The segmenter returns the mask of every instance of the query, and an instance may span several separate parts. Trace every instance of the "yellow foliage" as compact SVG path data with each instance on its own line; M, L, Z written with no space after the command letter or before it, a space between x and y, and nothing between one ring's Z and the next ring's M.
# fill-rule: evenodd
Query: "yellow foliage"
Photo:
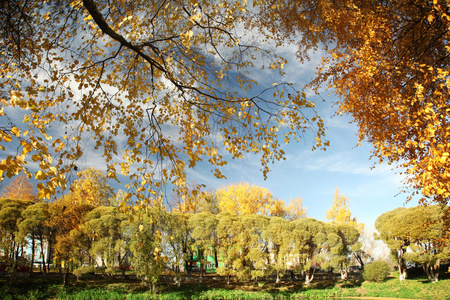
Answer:
M304 200L299 197L295 198L296 199L291 198L288 205L287 210L287 218L290 220L294 220L302 218L305 218L306 216L307 207L303 207L303 201Z
M341 194L340 195L338 187L336 189L332 206L329 210L326 211L326 218L330 223L335 224L347 224L352 226L356 228L361 233L365 225L362 223L358 223L355 218L351 218L351 211L349 205L349 199Z
M26 175L23 174L16 177L11 181L9 185L3 188L1 194L0 192L0 197L4 198L24 200L35 200L36 198L33 190L33 186L29 179Z
M118 179L120 173L129 177L127 200L150 201L161 196L163 185L170 184L175 186L179 196L190 197L185 168L193 168L201 161L208 161L215 177L224 178L221 169L227 164L226 157L241 158L251 152L260 156L262 173L266 176L271 162L282 159L285 155L279 144L280 137L287 143L303 136L306 122L318 138L313 148L322 147L324 127L302 92L294 90L289 84L277 84L252 95L247 91L257 85L247 71L253 68L255 62L266 61L270 71L282 74L287 60L262 48L249 45L236 29L244 23L250 5L243 1L170 1L162 3L158 1L74 1L64 6L58 1L32 1L18 3L0 23L0 45L3 52L0 61L0 116L6 125L0 130L0 152L11 146L17 154L5 155L0 164L0 181L23 172L29 173L27 161L37 159L40 170L35 177L41 180L39 196L48 198L67 182L66 175L77 170L77 161L93 149L102 157L109 178Z
M374 146L373 157L404 169L408 175L405 184L413 193L420 192L425 202L429 200L446 203L450 196L450 161L445 154L450 152L450 111L449 107L450 91L450 48L448 44L450 33L449 2L444 0L350 1L345 2L328 0L310 1L258 1L261 6L261 14L252 24L269 31L281 42L294 41L299 47L298 56L300 60L308 60L308 51L316 48L322 43L326 52L317 75L311 86L318 90L324 85L332 89L339 97L337 114L348 113L358 125L360 142L366 140Z
M284 216L286 212L284 201L274 198L271 192L266 188L260 187L255 185L251 185L245 181L241 183L232 185L218 189L215 194L218 202L219 209L220 211L232 213L238 215L246 215L261 214L267 216Z

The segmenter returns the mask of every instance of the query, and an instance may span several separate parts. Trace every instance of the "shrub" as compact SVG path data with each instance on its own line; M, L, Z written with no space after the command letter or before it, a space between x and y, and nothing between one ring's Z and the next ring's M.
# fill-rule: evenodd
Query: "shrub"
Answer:
M365 266L363 274L363 278L368 281L378 282L382 282L383 281L389 276L390 272L390 267L388 263L383 261L375 261Z
M82 275L94 273L94 267L92 266L83 266L74 270L73 273L77 278L79 280Z

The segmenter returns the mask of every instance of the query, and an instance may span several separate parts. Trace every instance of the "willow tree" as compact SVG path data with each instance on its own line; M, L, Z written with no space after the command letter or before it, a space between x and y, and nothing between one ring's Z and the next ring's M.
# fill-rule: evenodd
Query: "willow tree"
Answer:
M241 227L240 221L237 215L226 212L222 212L217 215L218 221L217 227L217 231L219 242L219 258L222 263L222 265L217 268L217 274L226 277L227 284L231 283L230 282L231 276L235 274L235 269L233 265L235 261L239 258L241 253L240 249L234 246L239 235Z
M345 280L348 278L348 274L350 265L350 258L353 251L354 246L357 242L359 237L359 233L357 229L353 226L348 224L339 224L337 225L329 224L326 226L327 242L327 252L324 256L328 259L327 263L332 266L337 268L341 276L341 280Z
M450 69L450 49L447 44L450 37L450 21L448 0L419 0L379 1L372 0L352 1L335 1L329 0L307 1L255 1L262 5L261 14L255 23L265 29L269 28L280 41L298 42L299 48L298 55L300 59L307 59L310 51L323 46L326 53L312 86L316 88L323 86L331 88L339 96L337 113L348 113L359 127L359 140L373 143L373 157L390 164L396 164L405 170L407 175L405 186L412 194L421 193L423 201L447 202L450 195L450 171L449 115L450 83L448 76Z
M292 245L294 242L294 238L292 237L293 225L290 221L280 217L271 217L267 226L262 234L263 239L268 243L269 253L269 264L268 269L272 269L275 273L276 277L276 283L279 284L282 278L287 271L289 259L291 256Z
M18 229L18 235L27 243L31 238L31 243L30 247L31 253L29 274L32 275L34 266L35 258L36 247L37 247L36 241L39 241L40 250L42 261L42 265L44 273L47 273L45 258L46 251L44 250L46 241L44 240L46 239L48 230L45 225L45 222L47 218L44 213L43 209L44 203L33 203L25 208L21 213L21 218L18 218L16 221Z
M66 186L66 174L80 166L79 160L90 151L94 151L96 163L103 160L109 178L118 179L120 173L129 176L131 182L126 200L132 197L139 202L159 194L162 186L171 183L180 194L187 191L186 168L193 168L202 160L210 164L212 173L219 178L224 177L221 170L229 158L240 158L251 152L260 156L262 174L267 175L269 163L285 157L280 143L299 139L309 132L316 136L313 148L322 147L323 123L313 109L314 104L305 100L304 94L283 81L281 77L286 60L262 48L241 28L248 9L245 1L167 1L163 0L110 2L102 0L46 1L3 1L0 9L1 21L0 98L0 149L5 153L0 165L0 178L11 177L22 172L39 180L39 196L50 198L56 189ZM263 63L264 71L280 78L279 82L252 90L257 84L250 73ZM38 171L28 166L29 161L39 165Z

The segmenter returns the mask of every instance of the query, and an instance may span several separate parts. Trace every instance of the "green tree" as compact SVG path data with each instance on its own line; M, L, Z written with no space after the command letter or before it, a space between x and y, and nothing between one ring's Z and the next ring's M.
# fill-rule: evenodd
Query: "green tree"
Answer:
M39 241L40 250L42 257L42 264L44 272L46 272L45 253L49 250L44 248L47 242L47 234L48 230L45 225L46 220L47 218L43 211L44 203L36 203L31 205L21 212L22 219L18 220L18 224L19 234L24 240L31 239L31 248L30 271L30 275L32 274L33 270L36 246L36 241Z
M193 215L177 212L172 212L167 214L167 219L164 229L166 234L166 238L164 241L165 245L165 251L167 254L170 262L173 262L175 279L178 286L181 286L181 268L183 264L185 273L186 272L188 276L190 259L188 258L192 257L191 249L192 239L191 235L192 231L192 227L189 224L189 218Z
M242 226L247 238L242 240L242 242L246 243L249 250L246 257L250 265L250 277L257 282L259 277L260 278L264 277L270 274L271 269L270 266L269 242L264 237L264 233L268 226L271 218L261 215L246 215L241 217Z
M234 254L234 258L232 262L232 266L237 279L241 281L247 281L253 278L256 282L258 278L268 274L267 271L270 271L268 251L268 244L264 237L264 232L269 224L269 220L266 216L258 215L241 215L235 222L231 224L232 229L235 233L232 252Z
M402 252L402 258L406 261L411 261L422 265L425 272L430 282L438 282L439 276L441 261L450 255L450 249L445 239L448 232L444 225L442 217L444 208L440 205L433 205L429 206L421 206L404 209L397 209L384 214L377 219L377 228L380 232L381 237L393 251L397 250L401 241L403 241L402 246L407 245L407 251ZM379 223L386 222L384 226Z
M205 269L207 262L207 254L210 250L214 256L215 262L215 266L218 266L217 250L218 246L217 227L218 221L216 215L206 212L202 213L193 214L188 221L189 225L192 229L191 238L192 236L193 242L192 247L194 247L194 251L197 255L197 258L200 263L200 275L199 279L202 283L204 273L207 270Z
M377 282L381 282L385 280L389 276L391 269L391 268L387 262L383 261L375 261L368 265L366 269L364 270L363 275L364 280Z
M219 253L220 261L222 261L222 265L217 269L217 273L222 276L226 277L227 284L229 284L231 276L235 273L233 266L233 262L240 257L240 252L238 248L234 246L234 245L239 234L239 220L237 215L226 212L222 212L217 215L218 221L217 229L219 241Z
M275 271L276 275L276 283L278 284L285 273L287 269L287 260L289 256L289 251L291 240L292 225L290 221L280 217L271 217L268 225L265 230L263 234L263 238L269 243L269 248L271 259L270 263L270 267Z
M28 200L8 199L4 198L0 200L0 234L1 242L0 247L2 254L1 258L6 267L8 272L15 272L19 262L19 257L23 255L23 247L25 243L24 239L20 236L18 224L23 220L22 213L26 208L35 202Z
M327 237L325 228L326 224L313 218L301 218L292 222L294 226L292 233L292 239L294 243L294 251L296 259L293 265L294 269L305 273L305 284L309 285L314 278L315 269L311 272L311 267L313 266L313 262L324 246L327 240Z
M399 277L400 281L405 280L406 278L406 261L404 256L410 244L410 239L405 237L403 234L403 226L398 226L404 222L400 217L407 208L400 207L385 213L381 215L376 219L375 226L380 235L380 238L384 241L391 251L391 255L395 258L394 259L397 263L399 273Z
M164 270L165 265L168 261L168 257L163 254L162 243L162 239L165 211L164 207L155 205L147 208L141 212L141 216L139 220L134 220L131 224L132 227L130 247L132 254L131 265L142 279L145 282L151 287L152 291L156 291L156 284L158 281L160 276Z
M119 211L116 207L106 206L100 206L87 213L79 230L77 229L72 230L71 235L81 235L88 238L89 242L85 242L82 236L79 245L82 246L87 246L87 253L98 263L99 258L101 262L100 267L106 268L106 273L113 273L114 267L117 266L123 271L122 267L125 259L129 253L129 241L130 237L127 231L128 221L127 215ZM90 259L86 262L92 263L92 259Z
M349 204L349 198L345 197L340 193L338 187L336 189L332 206L326 213L326 218L331 224L336 225L348 225L354 227L358 232L360 237L364 229L364 223L358 223L355 216L352 219L352 215ZM352 255L360 265L363 270L364 267L364 258L366 254L361 241L357 241L352 243ZM342 274L340 275L346 278L347 274ZM352 231L351 236L355 235ZM349 231L346 232L350 233ZM342 268L339 269L342 270Z
M358 242L359 234L356 228L350 225L346 224L337 225L327 224L326 228L327 236L327 243L326 252L324 257L326 257L330 265L338 268L341 275L341 280L346 280L348 277L348 269L350 266L350 256L353 252L352 247Z

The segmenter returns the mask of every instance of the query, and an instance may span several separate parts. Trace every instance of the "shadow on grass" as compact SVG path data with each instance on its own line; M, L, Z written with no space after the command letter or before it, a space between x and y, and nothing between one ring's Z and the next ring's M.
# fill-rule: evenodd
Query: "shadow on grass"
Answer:
M205 292L211 288L210 286L205 284L200 283L196 283L192 282L194 283L185 283L179 287L175 285L170 284L166 283L163 283L159 285L159 291L161 294L168 293L175 296L179 299L189 299L195 296L199 296L202 292Z

